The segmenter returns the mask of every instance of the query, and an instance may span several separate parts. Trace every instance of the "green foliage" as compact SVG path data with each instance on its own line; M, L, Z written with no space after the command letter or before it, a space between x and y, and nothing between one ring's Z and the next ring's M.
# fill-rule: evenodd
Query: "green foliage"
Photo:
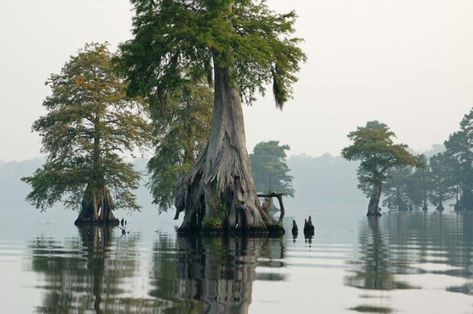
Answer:
M268 8L265 1L241 0L131 0L135 13L133 20L133 32L134 38L121 45L122 55L119 62L130 83L129 92L133 95L145 95L159 99L159 104L163 105L171 94L189 81L199 81L205 78L212 82L212 68L230 69L235 87L239 89L243 100L252 104L257 92L264 93L267 85L272 84L277 106L281 107L291 96L292 90L291 85L298 79L294 76L305 57L298 45L301 39L292 37L294 30L295 13L277 14Z
M427 168L425 156L420 156L420 163L421 167L416 168L409 166L396 167L391 169L388 174L388 179L384 187L385 193L385 197L382 204L391 209L404 210L413 210L422 208L427 205L428 197L432 187L431 176L430 170Z
M389 174L389 170L395 167L406 166L418 166L420 163L420 159L409 152L406 145L402 144L394 144L393 139L396 135L386 125L377 121L370 121L363 127L358 127L356 131L349 133L348 137L353 143L342 150L342 156L349 161L357 160L361 162L358 171L359 187L369 196L372 186L379 186L387 181Z
M459 199L457 205L457 209L473 209L473 109L471 109L469 113L465 115L460 124L460 128L457 132L453 133L445 143L446 151L446 158L451 161L452 172L450 174L453 178L455 184L459 191Z
M280 145L278 141L270 141L266 142L261 142L256 145L250 157L252 168L253 177L257 190L261 192L271 192L286 193L291 196L294 196L294 189L292 183L293 177L289 174L290 170L287 164L287 156L286 152L291 148L287 145Z
M220 229L223 227L224 223L227 218L229 214L229 211L225 203L220 205L220 210L219 210L211 216L205 216L202 223L202 226L207 229Z
M188 83L181 89L168 98L166 106L151 106L151 111L155 133L155 153L148 163L148 170L151 174L148 186L151 190L154 200L161 210L166 210L172 206L179 177L190 171L197 157L203 152L210 128L211 120L213 94L209 87L202 84Z
M131 99L126 96L126 83L116 72L111 61L112 55L105 44L89 43L66 63L60 74L52 74L46 84L51 88L53 94L45 99L43 105L48 113L34 122L32 129L42 137L42 149L47 155L46 163L31 176L21 179L31 185L33 190L26 198L37 207L44 209L51 206L57 201L64 200L66 206L74 207L79 205L87 184L97 189L109 187L115 200L114 208L139 208L131 191L138 187L139 175L133 168L131 164L123 160L123 155L147 144L152 138L148 121L143 115L143 106L139 99Z
M430 176L431 186L429 196L431 203L437 206L441 204L454 196L456 191L455 186L454 173L454 169L455 165L453 161L447 153L438 153L430 158Z

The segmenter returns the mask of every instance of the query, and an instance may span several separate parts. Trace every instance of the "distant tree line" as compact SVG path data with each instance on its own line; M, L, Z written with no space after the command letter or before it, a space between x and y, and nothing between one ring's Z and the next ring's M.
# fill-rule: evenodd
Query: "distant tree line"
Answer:
M429 158L423 157L425 166L420 168L414 168L410 166L401 166L390 169L389 178L385 186L385 192L386 196L383 201L383 205L391 209L403 210L428 209L430 203L439 211L444 210L446 202L452 202L455 210L473 210L473 108L462 119L459 130L450 135L444 143L445 151L435 154Z

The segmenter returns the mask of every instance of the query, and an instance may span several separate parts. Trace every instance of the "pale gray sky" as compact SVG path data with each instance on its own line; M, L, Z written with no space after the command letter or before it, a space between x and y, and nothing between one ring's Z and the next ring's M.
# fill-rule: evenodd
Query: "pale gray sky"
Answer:
M378 119L388 124L398 135L399 140L420 151L429 149L432 144L443 142L452 131L456 129L460 120L473 104L473 0L268 0L269 5L279 11L295 9L299 16L297 24L298 35L305 39L303 47L309 59L302 69L293 100L280 112L274 108L271 96L260 100L253 107L245 108L245 114L249 151L258 141L276 139L291 146L291 154L319 155L325 152L337 155L347 142L346 133L370 119ZM0 111L0 160L21 160L39 156L39 136L30 132L31 123L44 112L41 107L42 101L49 91L43 84L51 72L57 73L66 60L88 41L108 41L113 45L130 38L131 8L127 0L0 0Z

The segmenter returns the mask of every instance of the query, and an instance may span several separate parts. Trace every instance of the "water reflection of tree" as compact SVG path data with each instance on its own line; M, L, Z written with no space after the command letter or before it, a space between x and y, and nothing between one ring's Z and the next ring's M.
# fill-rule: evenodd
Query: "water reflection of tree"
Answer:
M405 288L413 288L403 282L396 281L394 277L398 274L429 273L468 278L473 277L473 213L466 212L456 215L452 215L417 213L399 213L386 216L377 222L375 221L364 222L360 230L359 241L359 257L354 263L354 269L346 279L346 284L355 287L369 289L387 290ZM461 293L473 294L473 282L457 287L448 287L447 290ZM454 266L446 269L428 268L422 267L426 264L441 264Z
M278 239L248 238L237 238L233 237L223 238L189 237L181 237L177 239L177 257L165 253L172 249L172 243L167 237L161 237L155 245L154 262L154 278L156 287L150 294L158 299L161 304L166 304L166 313L248 313L248 309L251 302L253 281L257 278L264 280L284 280L284 277L271 272L266 273L256 272L256 265L263 265L269 267L283 267L282 263L272 261L272 259L279 259L284 256L283 241Z
M118 297L124 292L121 284L125 278L133 277L137 267L134 247L138 238L129 234L121 239L119 245L114 246L114 238L112 229L104 227L89 227L79 228L79 237L67 241L63 244L47 238L38 238L29 245L32 251L31 262L33 271L43 274L45 285L39 288L44 289L42 305L37 307L36 311L46 313L86 312L107 313L130 311L138 311L152 308L153 304L150 300L123 298Z
M378 219L369 219L366 225L364 225L360 233L359 248L359 258L353 263L356 265L354 270L345 278L345 284L354 287L364 289L382 290L405 289L413 288L404 282L398 281L395 278L393 269L400 267L392 262L389 249L385 242L386 240L380 230L380 223Z

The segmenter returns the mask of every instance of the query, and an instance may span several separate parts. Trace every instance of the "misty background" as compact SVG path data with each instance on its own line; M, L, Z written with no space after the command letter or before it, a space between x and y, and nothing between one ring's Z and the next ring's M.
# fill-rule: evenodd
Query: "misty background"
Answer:
M304 216L315 211L321 215L338 215L342 209L359 215L365 211L367 200L357 189L356 164L347 162L338 157L342 148L348 144L346 134L369 120L377 119L389 125L401 141L417 152L428 151L433 144L441 143L458 127L458 123L473 103L473 81L470 77L473 72L473 2L469 0L355 0L268 0L269 6L280 12L295 10L299 17L296 23L297 35L304 39L303 48L309 60L302 67L292 100L280 111L275 108L272 97L262 97L251 107L244 107L248 152L260 141L275 140L291 146L289 162L296 192L294 199L287 198L288 215ZM130 38L132 8L128 0L0 0L0 84L3 88L0 97L1 114L0 123L0 207L10 209L11 217L31 216L33 212L42 219L49 219L23 202L29 188L18 179L31 174L41 165L40 138L30 131L32 122L43 114L42 101L50 93L44 83L51 73L58 73L65 62L87 42L109 42L113 49L120 43ZM138 193L140 203L144 206L143 215L158 215L147 190L143 186ZM65 217L76 213L62 211L59 205L51 210ZM144 169L145 160L137 161L139 168Z
M389 125L398 135L398 139L416 151L429 150L432 144L441 143L458 127L458 123L473 103L473 40L473 2L469 0L354 0L268 0L269 6L281 12L295 9L299 17L296 23L297 35L304 39L303 48L309 60L303 65L295 88L294 99L287 104L282 112L275 109L272 97L261 97L254 106L245 108L248 150L251 151L257 142L275 139L291 146L291 155L302 154L319 156L327 152L336 157L347 143L347 133L369 120L377 119ZM44 113L41 103L50 90L43 84L51 73L58 73L67 59L87 42L109 41L113 47L130 38L132 8L128 0L0 0L0 70L0 84L3 88L0 97L2 111L0 127L0 161L32 159L40 155L40 138L30 132L31 123Z

